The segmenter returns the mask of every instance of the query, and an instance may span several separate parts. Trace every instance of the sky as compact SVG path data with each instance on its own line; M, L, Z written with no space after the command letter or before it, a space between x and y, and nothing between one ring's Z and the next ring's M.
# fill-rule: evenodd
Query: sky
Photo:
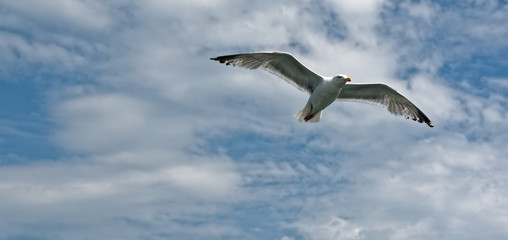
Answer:
M334 0L270 0L248 1L205 0L168 1L160 0L133 1L121 0L19 0L0 2L0 239L32 240L47 239L270 239L274 240L467 239L508 239L508 122L508 27L508 1L480 0L449 1L369 0L347 1ZM354 83L386 83L407 97L433 121L434 128L389 114L383 107L360 103L336 102L324 110L322 120L315 124L301 123L291 117L305 105L308 95L265 71L235 68L210 61L210 57L254 51L288 51L309 68L324 76L348 75Z

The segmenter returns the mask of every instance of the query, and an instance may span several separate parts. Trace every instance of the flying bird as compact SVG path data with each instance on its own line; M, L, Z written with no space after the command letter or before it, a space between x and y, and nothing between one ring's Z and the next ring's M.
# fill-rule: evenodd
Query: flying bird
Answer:
M310 96L304 108L293 116L301 122L317 122L321 119L322 111L336 100L341 101L354 101L382 105L386 106L388 111L395 115L401 115L407 118L421 123L425 122L429 127L433 127L433 125L428 117L410 101L405 97L389 86L384 84L350 84L351 79L347 76L342 74L332 77L325 77L317 74L307 68L289 53L277 52L256 52L250 53L228 55L215 57L210 59L229 65L241 67L248 69L256 69L261 68L279 77L303 91L309 92Z

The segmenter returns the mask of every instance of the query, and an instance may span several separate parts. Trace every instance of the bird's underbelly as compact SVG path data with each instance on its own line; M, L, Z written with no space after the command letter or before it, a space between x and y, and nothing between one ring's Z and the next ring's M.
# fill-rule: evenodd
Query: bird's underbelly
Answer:
M313 112L321 111L322 110L328 106L336 100L341 90L334 87L332 88L317 88L312 94L309 99L309 100L312 105Z

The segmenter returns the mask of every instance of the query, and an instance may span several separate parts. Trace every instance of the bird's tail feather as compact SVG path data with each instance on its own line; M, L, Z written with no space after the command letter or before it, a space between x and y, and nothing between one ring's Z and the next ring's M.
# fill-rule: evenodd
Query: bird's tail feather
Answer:
M314 113L314 116L313 114L312 118L305 120L310 114L311 116L312 109L312 105L309 103L300 111L294 115L294 118L301 122L316 122L320 121L322 113L321 111Z

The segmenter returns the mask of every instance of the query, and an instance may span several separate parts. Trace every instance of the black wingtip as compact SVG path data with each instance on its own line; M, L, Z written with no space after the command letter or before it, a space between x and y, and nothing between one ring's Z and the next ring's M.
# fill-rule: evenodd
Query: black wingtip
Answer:
M214 57L210 58L210 60L219 61L221 63L226 63L228 66L229 64L228 62L227 64L226 62L228 58L227 57L229 56L220 56L218 57Z
M411 119L414 121L416 121L420 123L426 123L429 127L433 128L434 126L430 120L428 119L426 119L418 118L415 117ZM409 117L405 117L408 119L409 119Z
M425 122L429 127L433 128L434 126L431 121L421 110L417 108L417 116L414 117L413 120L418 122L421 123Z

